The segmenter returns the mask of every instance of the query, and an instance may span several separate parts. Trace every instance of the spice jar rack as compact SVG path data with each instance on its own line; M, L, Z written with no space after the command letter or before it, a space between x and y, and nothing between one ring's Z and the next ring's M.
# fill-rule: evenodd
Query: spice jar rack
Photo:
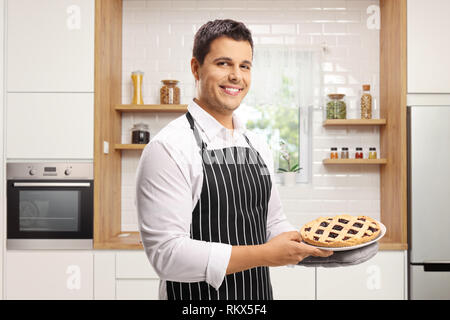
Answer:
M361 126L383 126L387 123L386 119L328 119L323 122L323 127L340 126L352 126L356 127ZM387 159L382 158L376 159L332 159L328 158L323 160L323 164L326 165L382 165L387 163Z
M115 110L120 113L129 112L158 112L179 113L183 113L187 112L187 104L162 104L132 105L134 104L124 105L123 104L115 106ZM143 150L147 144L115 144L114 149L119 151L124 150Z
M386 164L388 159L324 159L322 164L338 164L336 165L343 164L347 165L350 164L356 164L360 165L362 164L367 165L365 164L372 165Z
M323 126L379 126L386 125L386 119L328 119L323 122Z

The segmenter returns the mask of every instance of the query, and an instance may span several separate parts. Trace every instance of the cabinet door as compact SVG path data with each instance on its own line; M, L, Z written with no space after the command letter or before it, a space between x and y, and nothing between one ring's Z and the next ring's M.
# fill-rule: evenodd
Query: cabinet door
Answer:
M7 159L93 159L94 122L93 93L7 93L7 155Z
M115 255L114 251L98 251L94 251L94 300L114 300L116 297L115 286L116 288L116 280Z
M7 5L7 91L14 92L93 92L94 72L94 30L95 0L8 0Z
M405 285L406 287L405 274L406 270L405 261L405 252L401 251L382 251L370 260L358 265L346 267L330 268L317 268L317 299L333 299L337 300L344 299L357 299L361 300L366 299L405 299Z
M450 58L450 38L447 33L450 28L450 19L447 18L450 11L450 1L446 0L435 0L431 1L415 0L408 0L407 6L407 81L408 93L450 93Z
M5 273L6 295L6 299L93 299L93 256L92 252L66 252L56 251L52 252L44 251L35 252L9 251L6 254L6 269Z
M296 267L274 267L270 268L270 274L274 300L315 300L315 268L295 266Z

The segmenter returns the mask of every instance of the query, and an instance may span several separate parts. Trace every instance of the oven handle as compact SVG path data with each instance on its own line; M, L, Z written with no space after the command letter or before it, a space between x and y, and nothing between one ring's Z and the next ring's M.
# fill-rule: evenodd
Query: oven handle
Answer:
M90 187L92 183L67 183L47 182L17 182L13 183L14 188L15 187Z

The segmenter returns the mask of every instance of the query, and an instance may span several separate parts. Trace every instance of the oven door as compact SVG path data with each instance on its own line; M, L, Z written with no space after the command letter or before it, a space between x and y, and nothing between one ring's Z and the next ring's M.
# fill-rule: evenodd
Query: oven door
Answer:
M93 180L8 180L7 189L7 235L9 248L24 249L39 243L46 248L64 248L68 247L79 248L81 243L84 249L89 242L92 248L93 228ZM17 247L17 243L24 245ZM48 241L57 239L59 241ZM88 242L81 240L89 240Z

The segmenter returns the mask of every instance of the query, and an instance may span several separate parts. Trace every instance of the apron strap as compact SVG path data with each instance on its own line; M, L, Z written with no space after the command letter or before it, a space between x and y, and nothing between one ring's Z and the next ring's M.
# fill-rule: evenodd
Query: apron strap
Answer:
M186 117L194 134L196 140L198 145L201 149L202 151L205 150L206 150L207 145L201 138L198 132L198 130L194 123L194 120L192 116L189 111L186 113ZM254 150L258 156L258 158L260 161L258 153L251 143L247 136L248 135L243 134L244 137L246 141L252 150Z
M196 140L198 145L201 148L202 152L205 148L206 150L207 145L201 138L196 127L194 123L194 120L192 116L189 111L186 113L186 117L194 134Z
M251 149L256 150L253 146L248 138L244 133L243 135L244 137Z

